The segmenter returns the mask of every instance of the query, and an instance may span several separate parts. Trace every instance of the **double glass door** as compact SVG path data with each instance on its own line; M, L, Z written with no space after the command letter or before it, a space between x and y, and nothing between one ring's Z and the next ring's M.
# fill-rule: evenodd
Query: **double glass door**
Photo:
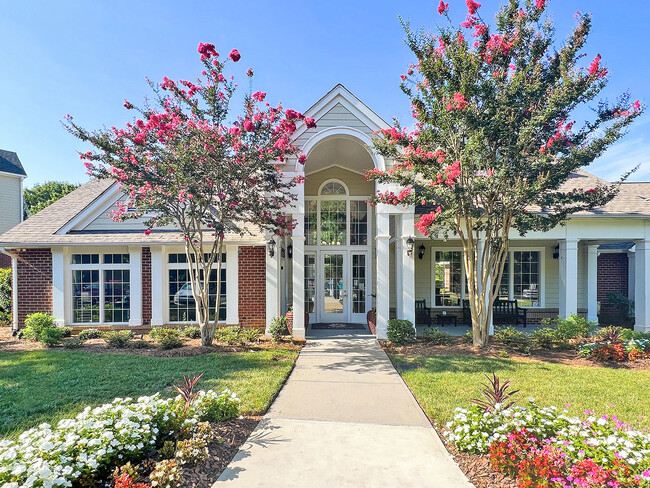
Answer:
M306 299L315 300L315 304L307 308L316 314L315 320L319 322L364 322L367 309L367 288L369 284L367 272L367 252L339 251L320 251L310 255L306 254L306 276L308 281L306 288ZM318 266L314 273L309 270L309 265L314 266L317 261Z

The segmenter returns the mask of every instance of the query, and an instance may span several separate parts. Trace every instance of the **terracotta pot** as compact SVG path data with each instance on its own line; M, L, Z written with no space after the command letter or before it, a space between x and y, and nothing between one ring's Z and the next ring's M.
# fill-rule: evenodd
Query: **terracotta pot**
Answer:
M290 334L292 334L293 324L293 312L287 312L285 315L285 316L287 320L287 327Z
M376 335L376 313L372 310L371 310L367 312L367 324L370 331L373 335Z

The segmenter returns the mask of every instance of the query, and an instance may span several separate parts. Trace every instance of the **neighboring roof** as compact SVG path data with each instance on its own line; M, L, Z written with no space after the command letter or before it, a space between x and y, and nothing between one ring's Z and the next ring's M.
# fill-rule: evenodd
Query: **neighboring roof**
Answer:
M17 153L0 149L0 172L8 173L26 177L27 175L21 163Z
M155 230L149 235L144 235L144 228L140 231L108 231L104 232L76 230L63 234L56 234L68 223L93 203L112 189L115 181L104 179L94 179L81 186L0 236L0 246L9 248L33 245L41 246L52 245L151 244L178 244L182 237L180 233L174 230ZM242 236L226 233L226 242L256 242L264 240L264 235L256 229L249 228L249 235Z

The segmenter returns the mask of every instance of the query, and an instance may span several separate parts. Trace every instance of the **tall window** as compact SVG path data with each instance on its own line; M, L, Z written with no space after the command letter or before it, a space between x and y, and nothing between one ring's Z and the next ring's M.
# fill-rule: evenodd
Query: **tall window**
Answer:
M196 304L192 292L192 285L190 279L190 274L185 253L174 253L168 255L168 306L170 322L196 322ZM211 271L208 283L208 299L210 320L214 320L217 307L216 303L217 289L217 271L215 267ZM221 290L219 312L219 320L226 320L226 255L222 253ZM205 287L203 277L201 276L201 284Z
M305 254L305 305L305 312L310 313L315 313L315 292L316 270L316 256L313 254Z
M539 291L540 285L540 251L513 251L513 295L520 306L535 306L539 305L540 295Z
M305 210L304 231L306 240L305 241L306 245L317 245L317 229L318 223L317 204L318 202L314 200L306 200L305 202L306 212Z
M352 287L352 313L366 313L366 254L352 254L352 276L353 280Z
M462 255L461 251L436 251L434 268L435 270L435 293L434 297L436 306L457 306L461 305L462 270Z
M365 201L355 200L350 200L350 245L367 245L368 225L368 217L367 204Z
M70 263L73 290L72 297L72 323L128 323L130 316L130 271L128 267L130 259L129 253L119 254L109 254L90 253L86 254L72 254Z
M322 200L320 203L321 208L320 212L321 226L321 245L347 245L347 202L344 200Z

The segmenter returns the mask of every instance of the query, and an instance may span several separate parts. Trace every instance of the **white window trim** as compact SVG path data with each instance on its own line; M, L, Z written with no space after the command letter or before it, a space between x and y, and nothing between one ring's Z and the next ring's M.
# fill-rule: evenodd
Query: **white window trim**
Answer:
M235 301L238 307L238 286L231 290L231 283L236 280L229 278L231 274L239 275L238 274L238 246L233 246L225 245L222 252L226 254L226 262L222 264L222 269L226 271L226 315L225 320L218 320L217 324L232 324L235 317L229 317L229 309L232 310L232 303L229 308L229 302ZM169 254L185 254L185 248L174 248L165 246L162 253L163 263L163 298L162 302L163 312L163 323L177 325L198 322L180 321L171 321L169 309L169 269L185 269L184 263L169 263ZM237 275L237 285L238 285L238 277Z
M66 322L76 326L120 325L132 325L131 320L128 322L114 322L105 320L104 304L103 270L129 270L129 298L130 302L129 313L130 317L133 312L134 286L134 277L139 274L132 269L133 259L132 253L126 247L119 248L69 248L63 254L65 261L66 288L69 292L69 297L67 301ZM72 272L76 270L97 270L99 273L99 281L100 285L99 290L99 316L100 320L97 322L74 322L74 289L72 277ZM71 264L72 254L99 254L99 263L93 264ZM103 254L130 254L129 263L107 264L103 262ZM137 290L141 290L140 286L135 286L136 292L135 296L138 297Z
M528 306L524 308L538 309L545 308L545 270L546 248L542 247L510 247L508 250L508 270L504 270L508 275L508 300L514 300L514 252L523 251L539 252L540 258L539 264L540 268L539 277L539 301L537 306ZM436 261L435 257L437 251L459 251L463 253L462 247L431 247L431 271L430 298L431 308L442 309L462 309L462 301L466 298L465 289L466 273L464 261L461 256L461 304L457 306L437 306L435 302L435 271Z

